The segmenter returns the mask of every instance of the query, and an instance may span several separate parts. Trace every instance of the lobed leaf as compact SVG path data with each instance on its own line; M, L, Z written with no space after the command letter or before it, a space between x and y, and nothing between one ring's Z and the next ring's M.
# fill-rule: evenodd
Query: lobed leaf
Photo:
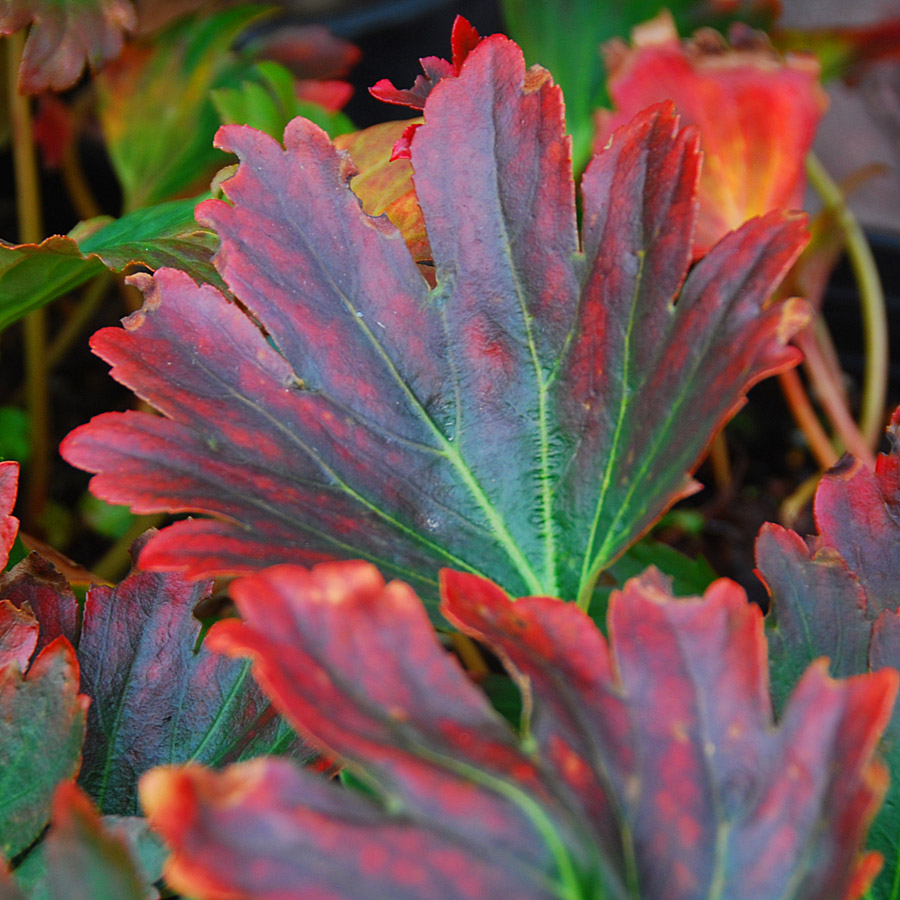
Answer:
M49 90L60 91L72 87L80 77L86 65L95 70L119 54L123 44L123 32L132 31L136 26L135 10L130 0L5 0L0 6L0 34L9 35L31 24L19 71L19 90L26 93L38 93Z
M796 534L773 524L764 526L756 542L756 564L773 600L769 616L772 692L777 708L794 685L804 660L827 656L831 673L838 678L900 665L900 597L896 587L900 566L900 546L896 513L900 495L898 448L900 409L894 411L888 433L893 449L889 455L879 455L874 471L847 456L823 476L816 493L814 509L819 535L805 542ZM894 777L883 806L872 827L870 845L884 856L885 864L871 891L875 900L898 900L900 885L900 785ZM893 773L900 771L900 712L895 707L881 746Z
M198 898L474 898L510 896L562 900L605 897L688 898L843 898L870 875L876 859L858 854L868 821L885 788L885 773L871 756L896 692L897 674L889 671L833 683L819 664L806 673L777 729L771 719L761 614L734 583L718 581L700 598L674 600L664 579L652 569L611 600L608 644L588 617L574 605L539 596L513 602L498 586L467 573L443 572L444 614L499 655L521 683L531 715L527 741L515 737L437 642L422 607L406 584L384 584L374 567L361 563L329 563L310 570L285 565L240 579L232 593L246 621L217 624L209 638L220 649L253 657L255 674L277 705L312 742L339 757L368 789L366 793L338 788L284 762L260 760L215 774L195 766L154 770L142 781L141 796L151 821L174 850L165 873L173 887Z
M78 653L82 668L82 689L92 698L80 782L105 813L129 815L137 812L136 786L139 775L156 765L194 760L216 765L267 752L300 752L295 738L249 677L248 665L210 653L205 646L197 647L201 625L193 616L194 607L211 590L211 582L188 583L177 576L134 570L118 587L94 586L86 597ZM135 554L146 539L135 545Z
M88 697L78 694L79 669L73 648L65 638L58 638L41 651L25 674L15 659L0 659L0 857L10 859L29 846L41 832L49 819L52 796L58 783L77 774L80 764Z
M432 599L437 568L446 564L492 577L513 593L545 593L588 601L598 574L695 483L689 478L711 436L742 402L749 385L797 361L786 341L807 319L803 304L765 302L805 242L803 220L778 212L754 221L725 239L689 273L698 157L694 136L679 130L671 107L653 108L617 134L608 150L596 157L583 180L584 228L579 242L568 140L564 135L561 94L542 70L526 73L519 48L498 34L471 49L456 77L444 79L425 100L425 122L413 139L411 165L434 262L433 289L417 268L402 237L387 220L368 217L346 184L351 166L313 124L295 119L285 133L285 147L249 128L222 128L218 143L243 161L224 188L231 202L209 201L199 214L222 240L216 264L241 306L171 270L138 280L146 305L120 328L98 332L92 347L113 366L112 375L165 414L108 414L73 432L61 447L66 460L97 473L91 488L100 498L144 512L167 509L208 513L217 518L181 522L161 532L144 551L143 565L189 573L241 572L274 562L362 556L411 581Z
M199 281L223 285L210 260L217 244L214 235L197 224L193 213L198 198L189 198L134 211L118 220L109 221L105 217L81 223L67 236L52 236L37 244L10 245L0 242L0 328L6 327L32 311L73 290L108 268L119 273L132 265L141 265L153 269L165 266L181 269Z

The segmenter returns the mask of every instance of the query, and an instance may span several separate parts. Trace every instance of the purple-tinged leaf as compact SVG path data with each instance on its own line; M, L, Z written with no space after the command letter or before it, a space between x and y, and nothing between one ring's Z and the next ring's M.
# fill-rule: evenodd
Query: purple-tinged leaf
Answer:
M900 410L894 412L889 433L894 448L889 455L879 455L874 471L848 457L823 476L816 493L814 507L819 536L803 541L798 535L774 525L764 526L756 542L757 568L773 599L769 616L772 692L777 708L794 687L805 660L827 656L832 675L843 677L900 665L900 595L895 587L900 573L900 533L895 516L900 505L900 486L897 447ZM871 889L875 900L896 900L900 874L900 784L894 776L884 804L872 827L870 846L884 855L884 868ZM883 739L882 750L895 776L900 770L900 711L895 709Z
M173 887L198 898L373 900L509 897L572 900L604 896L682 900L721 897L737 900L790 896L795 900L842 900L871 877L877 858L859 853L870 817L886 786L885 770L871 757L896 693L898 675L890 670L834 683L817 664L805 674L777 729L770 713L762 616L736 584L718 580L701 599L675 600L663 578L653 570L612 597L609 645L589 617L572 604L541 597L513 601L494 584L466 573L444 572L442 585L447 617L500 655L520 681L532 714L528 740L520 744L435 639L424 610L405 584L385 584L373 567L360 563L330 563L309 570L283 565L239 580L231 591L246 621L220 623L210 635L215 646L253 657L255 674L280 708L313 743L334 752L369 789L367 794L338 788L284 762L259 760L215 774L195 766L155 770L142 781L142 800L153 825L175 850L165 872Z
M893 610L900 606L900 454L900 407L893 414L888 432L893 449L889 455L879 454L874 472L859 461L847 457L824 476L816 493L814 508L815 518L822 544L833 548L843 557L866 591L872 618L881 610Z
M267 563L362 556L407 579L433 600L436 571L442 564L489 575L514 593L547 593L588 602L598 574L694 484L689 477L711 436L741 403L749 385L797 361L787 341L807 316L802 303L765 303L806 240L802 219L775 212L730 235L688 274L698 159L694 136L679 130L671 107L651 109L615 136L609 149L595 158L584 180L584 235L579 243L568 138L564 134L561 94L543 70L526 71L517 46L495 35L471 49L456 78L445 79L428 97L412 150L415 184L434 258L436 286L430 290L398 232L386 220L367 217L346 184L350 170L323 132L297 119L285 131L286 148L248 128L222 128L218 144L243 159L225 190L232 203L209 201L198 213L220 235L219 269L241 306L173 271L139 279L146 305L120 329L104 329L92 340L95 351L113 365L113 375L165 414L106 414L68 436L61 450L69 462L98 473L91 484L98 497L142 511L198 511L217 519L176 523L145 549L143 566L201 574L249 571Z
M192 616L194 607L211 590L211 582L190 583L176 575L133 571L118 587L94 586L87 595L78 653L82 671L82 689L92 698L80 782L104 812L130 815L137 811L136 788L138 776L155 765L193 760L215 765L266 752L298 751L297 741L249 676L248 665L196 647L201 624ZM137 553L146 537L134 547Z
M41 650L58 637L63 636L73 645L77 645L77 626L78 606L77 601L66 579L48 562L36 553L31 553L11 570L0 576L0 596L21 610L27 608L32 612L40 627L37 651Z
M19 90L28 93L39 93L46 90L61 91L71 87L80 77L86 65L96 69L119 54L123 44L123 33L136 27L136 15L132 3L127 0L5 0L0 6L0 34L9 35L31 24L19 72Z

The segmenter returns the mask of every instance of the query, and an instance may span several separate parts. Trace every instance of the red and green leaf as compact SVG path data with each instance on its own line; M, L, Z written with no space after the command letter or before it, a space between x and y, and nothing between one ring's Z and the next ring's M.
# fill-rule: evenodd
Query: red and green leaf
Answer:
M897 673L887 671L834 683L818 665L807 672L776 729L771 719L761 615L734 583L718 581L700 598L675 600L661 575L651 571L611 599L608 644L591 620L574 605L539 596L513 602L498 586L470 574L444 572L444 610L449 619L503 658L527 695L527 738L523 741L499 718L435 638L424 610L406 585L384 583L374 568L362 563L330 563L309 570L284 565L239 580L232 593L246 621L219 624L209 636L216 646L254 659L254 673L279 707L308 739L343 761L368 789L365 793L341 789L287 763L259 760L214 774L196 766L155 770L143 779L141 794L151 820L175 852L166 869L171 885L195 897L443 898L515 897L566 900L588 897L707 898L791 897L840 900L863 888L878 861L859 852L868 821L885 787L885 772L871 757L896 693Z
M194 607L212 588L209 582L189 583L177 576L135 570L117 587L94 586L87 595L78 650L82 671L82 689L92 698L80 782L104 812L128 815L137 812L136 779L154 765L192 760L217 765L266 752L300 752L297 740L250 678L247 665L209 652L204 645L196 649L201 624L192 615Z
M896 588L900 565L900 535L896 519L900 493L897 441L900 436L900 409L893 414L889 435L895 448L890 455L879 455L874 472L848 457L824 475L817 491L814 508L819 535L806 541L778 525L765 525L756 544L757 567L773 599L769 616L772 693L778 708L796 683L803 664L809 660L827 656L831 673L839 678L900 665L900 593ZM884 856L885 864L871 895L878 900L897 900L900 892L900 784L894 778L882 810L872 826L870 845ZM900 711L894 710L881 747L894 773L900 771Z
M0 328L6 327L32 311L75 289L107 269L120 272L135 264L154 269L164 266L174 267L189 273L195 280L223 285L210 260L216 247L215 235L198 225L194 217L195 197L134 211L117 220L98 218L81 223L67 236L52 236L37 244L10 245L0 242Z
M352 171L320 129L299 119L286 130L286 147L249 128L224 127L218 143L243 161L224 189L231 202L210 201L199 213L222 241L216 265L242 306L172 270L139 280L147 303L123 328L98 332L94 350L113 365L113 375L166 415L106 414L68 436L61 450L70 462L98 473L91 484L98 497L142 511L193 510L217 517L178 523L161 532L144 550L143 565L201 573L246 571L273 562L363 556L415 583L433 599L436 570L444 564L491 576L513 593L548 593L587 602L598 574L695 483L689 478L711 436L742 402L747 387L797 360L787 341L807 317L804 304L766 302L806 240L803 220L775 212L726 238L689 272L698 158L695 139L665 106L640 115L591 164L583 182L584 228L579 241L568 139L563 134L562 97L545 72L526 73L519 48L498 34L471 50L457 77L444 79L425 100L425 122L413 140L411 164L434 263L434 288L419 271L403 238L387 220L368 217L345 182Z
M19 653L0 659L0 858L10 859L29 846L43 830L49 818L52 797L59 781L73 779L79 770L88 698L78 693L79 669L73 648L65 638L58 638L39 653L26 671L19 663Z
M157 840L148 831L146 820L134 818L101 817L87 796L73 782L65 781L58 786L53 799L51 823L46 838L29 853L15 871L15 879L30 900L156 900L160 894L152 885L160 879L163 859Z
M122 49L124 33L136 27L136 13L130 0L7 0L0 8L0 35L9 35L31 24L19 72L19 87L22 92L39 93L46 90L61 91L71 87L80 77L86 65L96 69L117 56Z

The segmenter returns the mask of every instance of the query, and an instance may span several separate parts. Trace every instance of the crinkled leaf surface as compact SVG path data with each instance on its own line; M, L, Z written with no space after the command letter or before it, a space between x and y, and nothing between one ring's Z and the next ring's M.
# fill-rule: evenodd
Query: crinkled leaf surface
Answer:
M298 741L250 677L248 664L209 652L204 645L195 651L201 624L192 615L194 607L210 590L211 582L190 583L176 575L133 571L118 587L95 586L88 592L78 652L82 670L82 689L92 698L80 782L104 812L129 815L137 811L136 787L138 776L154 765L195 760L214 765L268 752L299 752Z
M457 77L444 79L425 101L425 121L412 143L412 168L434 261L435 288L419 272L402 237L385 218L371 219L346 184L347 165L321 130L301 119L290 123L285 148L251 128L226 127L218 143L243 160L225 189L233 205L213 200L199 208L222 242L217 264L225 280L256 321L213 289L167 269L140 281L147 302L122 328L98 332L94 350L113 364L113 375L165 414L164 419L137 412L101 416L68 437L61 451L70 462L98 473L91 488L101 498L140 510L196 510L218 518L181 522L161 532L144 551L143 565L199 573L246 570L271 562L361 556L404 576L434 598L437 567L448 564L491 576L512 592L588 598L597 575L694 484L689 476L714 430L741 404L747 386L797 359L786 341L807 315L800 301L763 305L804 243L804 222L780 212L755 220L721 243L688 274L698 160L694 135L679 130L671 107L653 108L617 134L609 150L596 157L584 178L584 229L579 243L568 139L564 137L560 92L543 72L526 73L519 48L500 35L485 39L469 54Z
M31 24L19 73L19 88L25 93L39 93L46 90L60 91L71 87L80 77L86 65L94 69L117 56L122 48L124 31L133 30L136 24L135 10L130 0L5 0L0 6L0 34L8 35Z
M80 764L88 697L78 694L79 669L73 648L65 638L58 638L45 648L34 660L25 675L15 659L0 659L0 857L11 858L30 845L43 829L49 819L52 796L58 783L77 774Z
M216 169L227 163L227 158L211 145L219 120L209 94L213 88L238 85L254 63L231 53L231 46L242 31L268 13L260 6L239 5L212 14L181 19L149 42L130 44L122 55L96 79L101 122L111 162L123 188L125 210L131 210L165 201L183 192L203 190Z
M879 455L875 471L847 457L824 476L818 488L814 507L819 536L806 542L794 533L775 525L764 525L756 544L757 566L774 602L769 617L773 696L778 707L795 685L806 660L827 656L832 674L842 677L888 667L900 668L900 598L897 587L900 570L900 528L897 509L900 504L900 464L896 450L900 427L900 408L893 415L889 434L895 449L890 455ZM884 855L885 865L873 888L873 896L881 900L898 900L900 887L900 785L894 777L883 807L872 826L870 845ZM894 774L900 772L900 711L895 709L881 746Z
M513 601L491 582L467 574L444 572L443 591L447 618L500 654L524 687L532 710L529 740L521 744L435 638L423 608L405 584L385 582L365 563L329 563L311 570L284 565L241 579L231 590L245 621L216 625L209 638L218 647L254 658L254 673L283 712L314 742L341 760L371 789L367 794L340 789L286 763L259 760L215 774L197 767L154 770L142 781L142 800L154 825L174 850L166 875L175 887L196 897L456 898L712 898L840 898L871 873L873 858L858 855L868 819L885 786L885 774L871 756L893 701L898 675L890 671L834 683L818 665L805 675L777 728L772 723L761 615L734 583L719 580L700 598L676 601L655 569L632 581L610 602L609 645L590 619L574 605L543 597Z
M69 236L52 236L37 244L8 245L0 241L0 328L6 327L33 310L73 290L107 268L118 273L134 263L154 269L164 266L174 267L190 273L197 281L223 284L210 260L216 245L215 235L197 224L193 213L198 198L188 198L134 211L117 220L90 220L80 224Z

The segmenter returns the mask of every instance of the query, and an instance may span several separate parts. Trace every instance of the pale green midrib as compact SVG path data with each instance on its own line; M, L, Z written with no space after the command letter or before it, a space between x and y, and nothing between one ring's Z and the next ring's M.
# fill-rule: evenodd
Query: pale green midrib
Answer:
M629 310L629 314L623 347L622 378L618 412L614 429L613 440L607 459L599 496L596 503L583 562L577 596L581 598L585 585L590 581L593 569L592 562L596 556L592 549L595 542L604 505L617 459L618 446L622 436L625 415L630 405L629 384L632 333L634 329L638 298L641 290L646 251L642 248L637 254L639 264Z
M636 866L637 855L632 830L629 823L627 814L614 787L614 781L596 743L590 739L596 729L585 717L583 705L572 691L573 681L562 676L558 670L547 668L546 673L555 684L558 695L566 698L565 706L574 721L580 728L583 734L589 738L588 743L591 750L590 761L596 773L600 773L607 799L613 808L619 828L626 871L626 889L633 900L642 900L640 890Z
M457 449L446 437L397 369L392 359L356 307L351 299L335 281L329 268L308 241L304 240L304 245L317 263L317 267L349 313L353 323L360 328L394 380L437 442L443 454L457 471L475 501L486 517L498 541L526 581L530 590L539 594L541 586L540 581L476 478L461 456ZM354 492L350 495L391 522L396 521L382 513ZM371 221L360 209L363 224L369 226ZM415 535L416 533L404 527L405 532ZM472 571L472 566L468 563L465 568ZM281 197L282 205L287 197Z
M550 453L548 433L548 417L547 406L548 384L543 374L533 333L524 289L514 259L511 240L499 180L499 161L495 152L494 157L495 190L500 213L499 218L503 241L504 255L515 292L523 323L537 388L538 410L538 427L540 462L540 487L543 512L541 518L541 529L544 548L544 570L546 582L542 587L552 596L557 596L559 592L556 569L555 531L553 525ZM492 144L496 151L496 123L492 113L491 120L493 139Z
M657 431L656 436L650 443L649 452L644 454L642 464L630 480L630 486L622 503L607 532L605 540L599 549L593 556L593 562L590 569L591 575L605 564L604 554L608 553L608 548L613 542L611 538L641 481L650 465L656 458L661 445L668 433L670 425L680 411L693 385L698 370L706 360L710 347L717 336L723 322L731 311L734 302L740 298L741 290L735 290L731 295L728 302L721 310L721 314L715 326L710 329L695 362L690 368L682 390L677 396L676 401L669 405L669 411ZM674 306L672 325L678 321L678 307ZM641 514L646 510L642 506Z
M352 704L394 736L393 744L383 741L386 745L418 758L424 759L451 772L462 776L507 798L519 807L545 843L558 867L561 883L548 886L559 900L587 900L582 895L571 857L548 817L537 802L518 786L465 762L454 756L448 756L424 743L415 736L416 727L413 719L413 730L407 727L399 720L385 716L381 706L367 695L353 690L353 682L348 686L347 679L327 665L319 662L325 668L334 687L350 699ZM379 786L379 792L389 800L398 800L387 791L381 790L378 779L366 772L365 765L351 758L350 763L361 770L368 781ZM428 824L434 828L435 822L428 818Z

